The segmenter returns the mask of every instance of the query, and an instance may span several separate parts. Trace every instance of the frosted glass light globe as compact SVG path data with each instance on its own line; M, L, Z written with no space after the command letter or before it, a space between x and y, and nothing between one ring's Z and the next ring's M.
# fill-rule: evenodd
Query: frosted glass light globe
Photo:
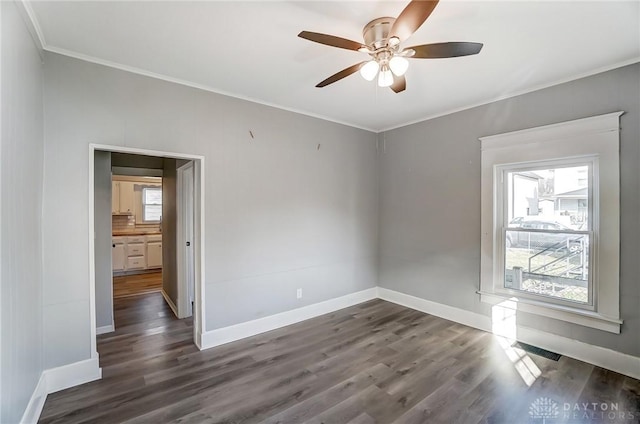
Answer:
M363 78L368 81L372 81L376 76L378 74L379 68L379 64L375 60L371 60L365 64L360 68L360 73Z
M406 72L408 68L409 64L408 60L403 57L399 56L394 56L389 62L389 67L393 73L397 76L403 76Z
M385 70L383 67L383 70L379 73L378 80L378 85L381 87L388 87L392 85L393 83L393 77L392 73L387 66Z

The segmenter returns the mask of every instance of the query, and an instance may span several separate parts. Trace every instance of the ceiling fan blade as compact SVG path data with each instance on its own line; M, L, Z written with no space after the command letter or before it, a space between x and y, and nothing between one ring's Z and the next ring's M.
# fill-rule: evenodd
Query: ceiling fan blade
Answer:
M393 25L389 35L391 37L397 37L401 41L403 41L410 37L427 19L438 4L438 0L432 1L416 0L412 0L405 8L398 17Z
M361 62L351 66L335 74L324 80L316 85L316 87L321 88L338 81L358 71L362 65L367 62Z
M311 41L330 46L356 51L364 47L363 44L350 40L326 34L305 31L301 31L298 35L300 37Z
M393 74L394 81L392 85L390 87L395 93L399 93L405 90L406 88L406 79L404 75L399 77L394 75Z
M467 42L446 42L444 43L439 43L420 45L406 48L407 50L411 49L415 51L415 54L410 58L446 58L464 56L478 54L483 47L483 43Z

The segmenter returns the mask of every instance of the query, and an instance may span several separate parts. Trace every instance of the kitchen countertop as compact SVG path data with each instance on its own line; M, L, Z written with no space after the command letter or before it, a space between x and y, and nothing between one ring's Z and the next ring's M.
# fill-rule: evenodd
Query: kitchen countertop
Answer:
M158 231L150 231L132 230L130 231L114 231L112 234L113 237L126 236L135 236L154 235L161 235L162 233Z

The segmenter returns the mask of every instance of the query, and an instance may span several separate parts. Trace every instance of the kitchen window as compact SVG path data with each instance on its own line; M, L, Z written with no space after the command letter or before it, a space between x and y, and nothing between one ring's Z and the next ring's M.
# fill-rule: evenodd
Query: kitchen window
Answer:
M619 119L621 112L481 138L481 243L482 247L480 295L481 301L496 304L509 300L515 302L518 310L616 333L620 332L619 299Z
M161 221L162 213L162 189L159 187L145 187L142 191L142 198L143 220L144 223L155 223Z

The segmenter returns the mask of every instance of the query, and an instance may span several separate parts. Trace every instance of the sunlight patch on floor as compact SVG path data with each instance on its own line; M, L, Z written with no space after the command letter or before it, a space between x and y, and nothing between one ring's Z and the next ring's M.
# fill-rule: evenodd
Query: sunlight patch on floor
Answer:
M527 386L531 386L541 374L541 371L527 353L523 350L513 346L517 339L517 302L514 298L497 304L492 307L492 331L497 337L498 342L522 379Z

